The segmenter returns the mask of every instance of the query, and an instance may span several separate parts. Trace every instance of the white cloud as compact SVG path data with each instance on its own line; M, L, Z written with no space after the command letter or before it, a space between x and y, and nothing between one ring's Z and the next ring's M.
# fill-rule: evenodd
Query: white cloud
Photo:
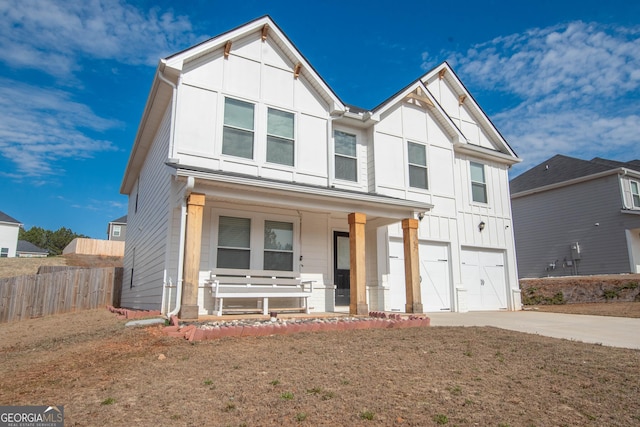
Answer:
M0 123L0 155L15 163L18 172L5 175L15 179L19 177L33 177L58 174L62 172L53 166L56 160L63 158L89 158L100 152L116 150L115 146L109 141L98 140L89 137L83 131L101 132L120 125L117 121L105 119L96 115L85 105L71 101L69 93L58 90L41 88L0 79L0 108L3 112L3 117Z
M2 61L15 68L30 68L37 69L58 77L63 77L81 68L80 58L111 59L127 64L155 65L158 59L180 48L193 44L196 40L189 18L175 15L171 12L161 12L156 7L145 13L121 1L95 0L71 1L41 0L10 0L0 2L0 48L3 52Z
M621 27L578 21L546 28L537 28L522 33L502 37L474 46L465 53L454 55L452 62L463 80L474 92L480 89L489 93L506 94L518 100L517 105L493 115L492 119L525 162L517 169L524 170L558 153L589 159L598 156L629 160L640 157L640 117L637 107L640 96L640 27Z

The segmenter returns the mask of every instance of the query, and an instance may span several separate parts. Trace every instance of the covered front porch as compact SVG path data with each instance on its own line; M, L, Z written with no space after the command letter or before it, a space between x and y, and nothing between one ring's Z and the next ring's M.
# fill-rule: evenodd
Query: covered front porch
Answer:
M308 304L314 313L327 312L366 316L370 311L383 311L385 292L377 263L386 261L387 241L380 231L390 224L402 223L405 266L405 313L422 313L418 247L418 217L432 208L430 204L387 197L372 194L262 180L255 178L178 169L175 182L178 196L175 211L178 217L173 222L178 223L176 283L174 288L165 287L163 298L163 311L186 320L213 315L210 279L212 271L221 268L246 268L251 271L278 270L298 273L301 279L314 282L312 295Z

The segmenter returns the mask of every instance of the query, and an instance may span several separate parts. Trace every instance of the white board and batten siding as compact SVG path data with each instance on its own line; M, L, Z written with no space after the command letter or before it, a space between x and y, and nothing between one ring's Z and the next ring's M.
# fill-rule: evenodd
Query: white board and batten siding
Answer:
M159 309L162 299L163 285L165 278L165 260L167 235L170 222L168 217L171 176L165 163L169 153L170 110L168 109L157 132L138 179L129 198L127 240L125 252L131 252L129 257L125 253L125 260L121 306L138 309Z
M185 65L181 82L178 87L178 95L176 129L176 157L183 163L205 168L314 185L327 185L328 173L328 153L327 146L328 134L329 102L322 98L302 74L294 78L293 71L295 64L288 58L271 38L262 41L258 31L234 43L228 58L224 58L222 48ZM254 104L254 147L253 160L221 154L224 116L224 105L226 96ZM267 108L273 108L294 114L295 159L293 167L266 162Z

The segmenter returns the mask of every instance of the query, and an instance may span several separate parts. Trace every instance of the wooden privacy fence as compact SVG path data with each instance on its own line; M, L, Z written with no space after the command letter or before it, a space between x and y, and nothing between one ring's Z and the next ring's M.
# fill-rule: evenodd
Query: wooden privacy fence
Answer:
M124 255L125 241L115 241L94 239L82 238L75 238L64 248L63 253L65 255L69 254L90 255L113 256L123 257Z
M67 267L62 270L40 274L0 279L0 323L93 308L104 307L108 305L119 306L123 271L122 267L98 268L79 268Z

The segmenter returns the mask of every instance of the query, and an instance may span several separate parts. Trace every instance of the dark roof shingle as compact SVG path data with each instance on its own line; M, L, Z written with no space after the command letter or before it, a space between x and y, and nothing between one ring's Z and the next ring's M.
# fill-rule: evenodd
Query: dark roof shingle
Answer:
M13 218L1 211L0 212L0 222L5 222L12 223L21 224L20 221L17 220Z

